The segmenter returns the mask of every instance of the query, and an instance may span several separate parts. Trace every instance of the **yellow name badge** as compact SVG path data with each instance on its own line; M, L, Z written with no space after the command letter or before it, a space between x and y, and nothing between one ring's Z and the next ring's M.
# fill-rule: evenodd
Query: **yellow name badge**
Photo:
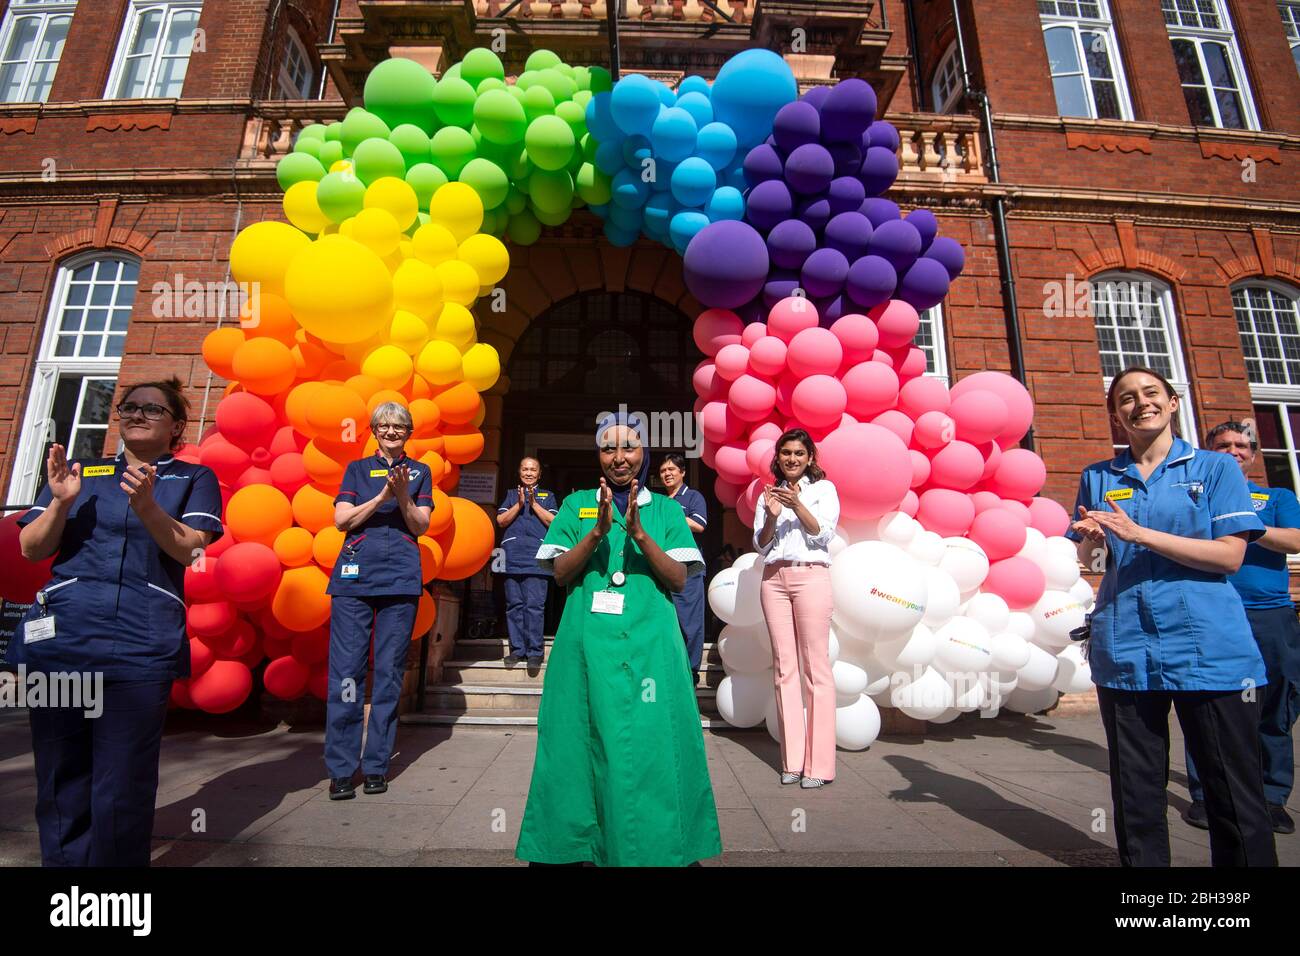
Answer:
M599 508L579 508L579 519L597 518L599 513Z
M1133 489L1128 488L1116 489L1109 491L1105 494L1105 500L1109 502L1114 501L1131 499L1133 496Z
M389 473L389 469L374 469L369 472L369 477L386 477Z
M1255 500L1268 501L1270 497L1268 494L1260 493L1251 493L1251 498Z
M82 477L97 477L111 475L115 473L116 465L95 465L82 468Z

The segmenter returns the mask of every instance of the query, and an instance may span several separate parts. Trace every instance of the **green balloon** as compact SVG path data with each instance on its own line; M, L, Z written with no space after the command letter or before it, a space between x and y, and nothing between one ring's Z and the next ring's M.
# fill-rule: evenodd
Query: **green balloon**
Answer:
M525 148L506 170L512 182L521 183L528 179L536 167L530 158Z
M557 116L548 115L539 117L528 125L525 137L525 144L529 157L539 169L551 171L564 169L572 159L576 140L572 130L567 122Z
M573 101L568 101L557 104L554 114L564 120L570 127L576 140L580 140L587 132L585 121L585 107Z
M492 162L504 171L510 169L517 160L523 149L521 143L501 144L496 144L484 139L477 141L477 155Z
M468 127L473 121L476 95L473 86L459 77L445 76L438 82L433 95L433 105L437 118L446 126Z
M474 121L485 139L498 144L514 143L522 139L527 128L527 122L524 109L521 103L503 89L480 94L474 106Z
M527 208L528 200L527 194L512 183L509 189L504 207L509 215L515 215Z
M557 65L562 62L558 55L548 49L538 49L529 55L525 63L525 70L543 70Z
M449 179L455 179L463 168L476 154L474 139L470 132L457 126L448 126L435 133L431 141L431 153L432 161Z
M508 86L505 81L494 77L489 77L480 81L476 91L480 96L487 92L497 90L507 90Z
M546 213L557 213L568 210L574 194L573 178L563 169L554 171L538 169L528 178L529 195L534 207Z
M588 133L580 138L579 145L579 151L583 157L584 162L594 163L599 144L592 135Z
M526 71L520 74L516 81L516 86L525 91L535 86L540 84L540 71Z
M427 135L433 133L435 116L432 102L436 81L426 68L412 60L401 58L392 58L381 62L372 69L365 82L363 97L366 108L386 123L390 128L405 124L415 125Z
M442 74L442 78L461 78L462 66L461 62L457 62L450 67Z
M551 92L557 103L571 99L577 91L576 83L553 69L540 71L540 84Z
M549 68L555 70L565 76L576 81L575 70L576 68L567 64L560 62Z
M412 124L403 124L393 129L388 141L397 148L403 157L405 168L409 170L412 166L429 161L430 155L429 148L430 140L423 130Z
M570 218L572 210L570 202L561 210L555 212L539 208L535 202L531 205L531 211L543 225L554 226L563 225Z
M529 210L524 210L517 214L511 215L507 228L507 234L513 243L523 246L534 244L540 237L541 231L541 225L537 218Z
M590 82L589 89L591 93L596 94L611 91L613 86L612 77L608 70L603 67L597 66L590 66L588 69L590 77Z
M587 162L582 164L576 177L576 193L587 203L593 205L601 205L609 202L611 198L611 178L598 169L591 163Z
M318 184L316 195L317 201L323 213L335 223L340 223L362 211L366 187L355 174L349 172L327 173Z
M482 80L489 79L504 79L505 75L504 67L500 59L492 50L482 47L469 50L461 62L461 77L477 89Z
M325 140L326 127L322 124L309 124L298 133L299 139L310 139Z
M357 146L352 157L356 173L359 179L368 186L379 179L390 176L403 178L406 172L407 166L402 154L388 139L368 139Z
M430 201L436 190L449 181L444 172L438 167L431 163L425 162L414 166L406 173L405 180L415 191L418 199L420 208L427 210Z
M327 141L322 144L320 151L319 159L321 163L327 171L336 163L344 159L344 150L342 142L338 141Z
M571 176L575 177L575 184L577 174L585 161L581 151L575 147L571 154L571 158L565 167Z
M593 95L589 89L579 89L573 96L572 101L584 109L590 101Z
M577 85L579 92L585 92L590 93L591 75L587 67L581 66L573 67L570 77Z
M341 137L346 155L351 156L359 144L367 139L377 137L386 140L391 131L388 125L380 118L360 107L353 107L342 122Z
M504 171L490 160L483 158L475 158L466 164L459 176L459 181L472 187L479 195L485 209L493 209L505 202L510 186L509 181Z
M321 148L324 144L323 140L312 138L305 139L300 137L294 145L293 152L299 154L307 155L315 158L319 158Z
M520 94L521 100L527 119L530 123L535 119L541 116L554 114L557 108L555 98L544 86L536 85Z
M485 209L479 231L485 233L491 234L494 230L498 216L498 211L490 209Z
M507 87L507 91L518 100L522 105L525 101L526 97L526 91L522 89L516 84Z
M307 153L294 152L283 157L278 163L276 169L277 180L282 190L286 191L292 186L300 182L307 181L319 182L326 175L326 168L317 158Z

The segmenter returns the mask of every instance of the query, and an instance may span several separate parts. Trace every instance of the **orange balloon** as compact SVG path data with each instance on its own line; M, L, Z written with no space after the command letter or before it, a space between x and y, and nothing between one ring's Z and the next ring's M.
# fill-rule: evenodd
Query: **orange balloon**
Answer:
M436 621L437 613L437 606L431 595L426 591L422 591L419 600L412 636L413 641L417 640L430 631Z
M410 397L412 401L432 397L433 391L431 387L425 379L417 373L413 373L411 381L406 385L405 390Z
M293 357L289 347L274 338L263 337L252 339L242 344L233 357L232 368L235 375L249 391L262 396L273 396L285 390L294 382L297 372Z
M433 501L433 506L430 519L430 526L426 534L432 538L440 535L449 528L454 519L454 513L449 496L439 487L434 486L431 490Z
M408 457L419 460L432 449L433 443L427 439L411 439L406 442L405 447L405 451Z
M447 471L442 480L438 483L438 487L445 491L449 494L457 490L460 472L460 466L453 464L448 464Z
M304 566L312 560L312 551L313 537L311 532L300 526L295 526L282 531L276 538L273 549L282 563L290 568Z
M321 377L321 371L336 358L319 342L302 330L297 331L292 349L299 378L316 379Z
M321 486L337 488L343 477L346 465L328 454L318 445L319 439L313 439L303 450L303 466L312 482Z
M314 400L307 410L307 421L317 436L336 442L343 440L345 434L360 435L366 432L369 419L363 397L350 388L342 386L326 386L314 394Z
M293 514L290 500L278 489L265 485L251 485L238 490L232 495L226 510L226 523L233 537L238 541L254 541L272 548L278 535L293 525Z
M420 438L429 438L441 423L441 412L439 406L433 401L429 399L415 399L410 402L409 408L413 421L413 436Z
M335 507L333 501L333 496L321 491L310 485L305 485L296 492L292 501L292 514L298 525L313 535L325 527L333 525Z
M345 386L360 396L364 401L368 401L375 393L383 389L383 383L371 376L362 374L354 374L344 381Z
M312 553L314 560L323 568L331 570L336 562L346 535L332 526L327 526L316 533L313 544Z
M291 631L310 631L320 627L328 621L330 616L330 598L326 591L328 576L317 566L309 565L285 571L272 602L272 612L278 622Z
M341 385L349 378L357 373L357 366L344 359L334 359L323 367L318 377L322 381L334 382Z
M458 429L451 426L444 426L444 435L445 445L443 456L454 465L461 465L471 463L481 456L484 448L484 434L468 425Z
M446 388L437 394L436 401L441 413L441 418L444 423L455 425L468 425L478 413L482 403L478 392L467 382L460 382Z
M295 430L309 437L314 437L315 433L307 419L307 412L311 408L318 393L325 387L322 383L314 381L307 381L296 386L287 394L285 402L285 416Z
M420 549L421 577L422 583L427 584L438 577L443 565L445 557L441 546L434 539L427 536L422 536L417 540Z
M450 501L454 519L451 527L436 537L446 556L440 577L447 581L463 580L475 574L489 560L495 541L494 525L492 521L480 506L463 498L453 497Z
M428 451L418 459L428 467L435 483L441 480L446 473L447 463L443 457L438 452L432 451Z
M274 339L291 348L296 344L296 334L300 328L286 300L268 291L255 295L251 295L241 307L240 320L241 327L248 338L267 337Z
M236 378L232 365L235 353L246 342L244 333L237 327L228 326L211 331L205 338L202 347L203 358L210 369L217 375L227 380Z
M367 402L367 409L369 414L373 416L375 409L380 405L389 402L393 402L405 408L408 406L408 401L404 395L398 391L390 389L380 389L371 396Z

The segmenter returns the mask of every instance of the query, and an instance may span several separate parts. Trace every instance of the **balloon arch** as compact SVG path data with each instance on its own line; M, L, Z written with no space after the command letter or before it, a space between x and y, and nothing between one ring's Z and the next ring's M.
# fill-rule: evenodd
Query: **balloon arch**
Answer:
M1036 710L1090 685L1088 666L1069 639L1093 597L1081 578L1062 506L1038 495L1047 474L1039 457L1018 447L1034 411L1025 387L1002 373L978 372L953 386L925 376L924 354L913 344L920 311L939 303L965 263L962 249L924 208L906 214L883 196L898 175L899 134L876 117L876 96L859 78L800 94L788 64L769 50L746 50L725 63L713 82L687 76L675 90L639 74L613 82L604 68L567 65L549 51L537 50L512 82L492 51L476 48L438 79L409 59L385 60L366 79L363 103L340 122L305 127L277 170L287 222L261 221L240 231L229 252L232 276L252 292L240 323L210 332L202 348L208 367L230 382L205 438L181 456L213 468L223 485L226 534L185 577L193 676L174 685L173 704L223 714L248 698L259 663L265 689L276 697L325 696L330 601L324 590L344 537L332 525L333 499L347 462L375 450L364 423L379 402L408 406L416 427L407 448L435 477L433 524L419 542L424 581L464 579L483 567L494 545L494 525L479 506L454 495L460 469L483 453L484 393L501 374L496 349L477 341L472 306L508 273L507 240L525 246L584 206L601 218L608 242L625 247L645 235L682 255L686 287L707 308L694 323L694 339L706 357L693 373L707 464L717 472L716 495L750 525L778 436L794 424L811 432L842 501L843 519L831 547L835 608L832 653L839 746L860 750L880 732L880 705L940 723L967 711ZM718 711L734 726L775 725L771 654L758 601L760 571L751 552L712 579L708 600L723 621ZM430 628L437 609L426 592L412 637Z

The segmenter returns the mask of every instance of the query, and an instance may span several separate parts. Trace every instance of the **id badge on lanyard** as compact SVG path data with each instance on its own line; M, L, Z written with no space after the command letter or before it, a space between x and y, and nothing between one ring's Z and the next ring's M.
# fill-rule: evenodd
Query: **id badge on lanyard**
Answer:
M46 613L46 596L44 591L39 591L36 596L41 612L41 616L25 623L23 630L23 641L25 645L51 639L56 636L55 617Z

